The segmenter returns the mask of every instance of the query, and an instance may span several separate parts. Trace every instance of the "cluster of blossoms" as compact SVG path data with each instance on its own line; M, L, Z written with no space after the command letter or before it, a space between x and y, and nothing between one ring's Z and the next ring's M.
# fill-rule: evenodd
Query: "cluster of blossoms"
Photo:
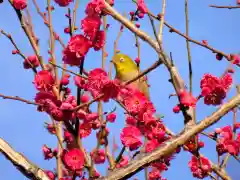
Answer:
M86 16L81 22L81 28L83 32L83 34L79 34L72 36L66 48L64 49L63 54L63 62L72 66L79 66L81 62L82 61L83 61L85 56L88 52L90 48L92 48L96 51L100 50L104 45L105 43L105 33L102 29L101 31L100 29L102 22L101 23L101 18L104 14L103 10L105 6L104 1L100 0L94 0L89 3L88 4L85 11L86 15ZM114 2L112 0L112 6Z
M200 157L202 156L196 157L198 156L193 155L191 160L190 160L188 164L192 173L194 177L201 179L207 177L212 170L210 162L206 157ZM191 139L185 144L184 149L192 153L193 154L197 154L195 153L199 152L199 149L204 147L204 143L201 141L199 141L199 137L197 136L195 136L195 137Z
M77 103L74 96L70 94L70 92L68 88L65 92L65 97L63 101L59 100L58 95L56 91L56 88L55 79L51 72L47 70L43 70L38 72L35 76L34 83L36 88L39 92L37 93L35 98L35 102L41 104L38 109L40 111L44 111L51 115L55 120L60 121L72 119L74 118L74 114L71 110L78 105L77 104Z
M219 156L220 156L226 153L230 153L232 155L238 156L240 151L240 134L239 132L235 138L234 132L240 127L238 127L236 126L234 130L231 126L224 126L226 127L216 129L214 134L212 134L213 137L217 139L217 143L216 148L217 151Z
M231 74L228 73L223 76L224 77L219 78L213 75L209 74L205 74L202 79L200 83L201 91L201 96L204 97L204 103L207 105L219 105L223 102L222 101L226 96L226 94L230 87L232 83L232 78Z
M199 156L201 157L197 158L196 156L192 156L192 158L188 164L192 172L193 176L197 178L202 179L208 176L211 172L212 170L210 162L207 158Z
M146 13L147 15L148 11L148 10L144 1L145 0L138 0L136 1L137 7L137 8L136 12L132 11L131 10L130 14L132 18L132 20L137 20L137 16L139 18L143 18Z
M235 132L240 128L239 123L236 123L234 127L229 126L229 125L224 127L215 129L215 132L209 134L209 136L215 140L216 140L217 144L216 145L216 152L217 150L219 156L221 156L226 153L228 153L234 156L238 156L240 152L240 133L235 134L237 133ZM202 179L206 177L212 171L210 162L207 158L203 157L201 157L197 158L196 156L192 156L192 158L190 162L189 161L189 166L192 172L193 176Z
M195 108L196 107L197 99L189 92L185 89L181 91L178 94L179 99L180 103L181 104L177 104L173 109L174 114L175 113L179 113L181 109L184 110L189 109L187 108L191 107Z
M130 152L136 150L143 145L143 136L147 139L145 146L143 147L145 152L150 152L154 150L161 145L172 137L166 135L166 128L162 123L160 119L155 117L154 114L156 111L153 105L142 93L135 89L131 87L127 86L127 87L121 89L118 99L120 100L125 107L128 113L126 116L126 127L123 128L120 137L121 141L124 146L129 148ZM172 160L172 155L159 160L151 164L152 170L149 174L149 179L161 179L161 172L167 170L170 163L171 158Z
M202 97L204 97L204 103L207 105L214 105L214 106L222 104L222 102L226 96L226 95L232 84L232 78L231 73L226 73L221 77L219 78L211 74L205 74L202 78L200 82L201 93L199 97L197 98L196 98L190 93L186 90L181 91L178 95L180 103L173 108L173 112L178 113L182 109L186 109L190 107L191 107L195 108L196 106L197 100Z
M165 128L160 119L154 117L155 109L152 103L138 90L130 86L123 86L116 80L110 80L104 70L99 68L96 68L89 72L87 79L79 76L74 76L74 81L76 86L91 94L93 98L98 98L106 102L110 99L115 99L120 101L125 107L128 113L126 120L127 126L122 130L120 139L121 139L123 145L131 150L131 151L136 150L142 145L142 137L146 137L148 141L145 147L145 152L151 152L171 137L166 136ZM51 115L56 121L64 121L74 123L76 117L81 121L78 132L80 138L84 138L90 135L92 130L100 129L102 126L100 122L98 113L90 112L83 108L73 111L73 109L77 106L75 98L67 90L63 100L58 100L57 96L54 91L55 82L51 72L46 70L37 72L34 82L36 89L40 91L36 95L35 101L40 104L39 109L40 111L44 111ZM64 135L64 139L68 150L65 150L62 156L66 168L72 172L77 172L80 177L82 170L82 166L80 167L75 165L80 157L75 153L79 154L83 152L75 148L76 146L73 135L65 128ZM162 171L166 170L172 157L171 155L152 164L153 171L150 172L149 177L153 179L159 176ZM101 149L91 152L91 156L95 164L101 164L105 162L105 151ZM98 140L101 136L101 145L105 144L104 137L108 136L109 132L105 126L103 134L101 130L97 134ZM109 113L106 117L106 122L114 122L116 118L116 113ZM128 164L128 158L123 156L116 167L122 167ZM88 96L85 94L80 100L86 103L89 99ZM48 129L52 134L56 133L52 125L48 125ZM52 154L52 151L48 150L48 154ZM69 76L64 78L68 80ZM60 82L64 82L67 80L63 80ZM63 83L66 85L69 83Z
M33 56L28 56L27 59L25 59L23 63L23 67L26 69L35 68L39 67L40 64L38 59L36 55L31 55Z

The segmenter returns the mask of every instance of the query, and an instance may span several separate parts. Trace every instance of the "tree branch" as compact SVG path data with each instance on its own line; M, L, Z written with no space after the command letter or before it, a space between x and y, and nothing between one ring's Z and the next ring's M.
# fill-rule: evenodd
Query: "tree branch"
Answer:
M192 127L191 129L185 130L171 140L168 141L163 145L152 152L150 153L142 153L138 155L137 154L136 160L131 161L128 166L119 169L115 171L111 172L109 176L100 178L97 180L114 180L125 179L130 177L135 174L139 171L144 167L157 160L160 159L165 156L173 153L178 147L183 145L195 135L217 122L221 119L221 117L228 113L229 111L235 107L240 104L240 95L237 95L228 102L223 105L216 111L211 115Z
M43 170L31 162L25 157L20 153L16 152L8 143L1 138L0 139L0 150L9 161L11 161L14 166L22 173L27 177L30 179L39 180L49 180L48 176L47 176Z
M37 44L35 39L33 38L36 38L32 36L30 31L27 26L25 22L22 14L20 10L18 10L13 6L13 2L12 0L8 0L11 5L14 9L16 13L21 24L21 26L29 40L30 43L35 53L38 58L39 61L42 68L42 69L46 69L45 68L42 56L40 54L39 48Z
M37 103L24 99L17 96L8 96L1 94L0 93L0 97L4 99L10 99L20 101L28 104L37 105L42 105L38 103Z
M0 29L0 33L4 35L4 36L8 38L14 47L18 52L18 53L23 59L28 61L28 62L32 68L34 73L37 73L37 71L35 67L32 67L34 66L30 63L32 62L29 62L27 58L20 50L12 37L11 34L6 33L4 30Z
M240 7L240 6L222 6L214 5L210 5L208 6L214 8L227 9L239 9Z

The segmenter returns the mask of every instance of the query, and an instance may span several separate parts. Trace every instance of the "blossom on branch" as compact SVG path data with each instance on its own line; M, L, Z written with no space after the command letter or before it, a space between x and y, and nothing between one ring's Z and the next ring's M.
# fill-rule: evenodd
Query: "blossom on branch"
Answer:
M90 16L99 15L103 12L102 11L105 7L105 3L104 1L106 0L91 0L87 5L86 10L85 8L85 13Z
M106 116L106 120L109 122L114 123L116 119L116 113L113 112L111 113Z
M229 154L237 156L239 154L240 150L240 144L238 140L239 139L234 140L233 137L234 136L233 131L231 126L224 126L226 127L216 129L216 133L218 134L218 138L216 148L217 151L219 156L223 155L223 154L228 152Z
M118 95L120 90L120 85L118 81L119 80L110 80L107 74L104 70L100 68L96 68L89 72L88 80L85 85L82 86L84 89L89 91L93 97L94 98L98 97L99 95L103 94L102 100L106 102L111 98L117 98ZM76 80L75 83L80 84L80 78L76 78L77 82Z
M204 157L200 157L199 160L196 156L192 156L192 158L190 162L188 164L192 172L193 176L197 178L202 179L208 176L208 172L209 174L212 171L211 166L211 165L208 159Z
M82 35L79 34L79 35L72 36L69 42L68 43L67 47L63 50L63 59L64 63L68 64L72 66L79 66L82 60L84 60L84 58L88 51L91 47L92 46L92 42L87 39L87 38Z
M33 56L28 56L27 59L24 60L23 65L25 69L36 68L40 65L39 61L36 55L31 55Z
M18 10L22 10L26 8L27 6L27 0L13 0L13 6Z
M52 171L46 170L44 171L47 176L48 176L50 180L55 180L56 176Z
M72 1L73 3L73 0L54 0L60 7L64 7L68 6Z
M94 16L86 16L81 22L81 27L85 35L89 37L91 41L94 41L95 38L97 33L99 30L101 24L101 20L100 16L96 15L92 15Z
M160 173L161 173L157 168L153 168L152 171L149 172L148 177L149 180L167 180L164 178L162 178Z
M141 133L138 128L137 128L133 126L129 126L124 128L123 129L120 136L121 141L123 145L127 147L132 151L137 149L142 145L141 138Z
M84 156L83 152L79 149L72 149L68 151L67 150L63 150L61 157L62 157L62 160L66 168L74 172L74 171L78 171L78 172L82 170L84 163Z
M50 71L45 70L41 70L43 71L39 71L35 76L35 78L33 82L37 90L41 91L50 92L51 92L53 87L55 83L55 82L54 78Z
M144 17L144 13L145 15L148 11L148 10L144 1L145 0L137 0L137 6L138 14L137 14L139 18L143 18Z
M220 105L225 97L226 97L226 94L230 87L232 83L232 78L230 74L228 73L223 76L224 77L219 78L213 75L209 74L205 74L202 79L200 83L201 90L201 96L205 97L204 98L204 103L207 105Z
M57 97L51 93L50 93L42 91L37 93L35 98L35 102L41 104L38 109L40 111L44 111L52 116L55 120L60 121L69 120L74 119L75 115L73 111L71 110L75 108L77 104L74 96L70 95L68 95L66 99L63 101L57 100Z
M92 152L90 154L95 164L103 164L105 162L106 156L105 151L102 149L98 149L100 150L95 150Z
M95 40L93 42L93 47L95 51L99 51L104 46L105 42L105 40L106 36L104 31L99 31L96 33Z
M183 90L179 92L179 97L181 105L184 105L182 106L189 108L187 107L191 107L195 108L196 107L197 99L190 93L186 90Z

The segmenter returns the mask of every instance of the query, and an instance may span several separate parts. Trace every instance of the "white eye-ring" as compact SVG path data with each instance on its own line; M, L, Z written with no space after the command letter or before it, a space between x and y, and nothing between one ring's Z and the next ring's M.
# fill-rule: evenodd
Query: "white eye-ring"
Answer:
M120 59L120 62L123 62L124 60L124 58L122 56Z

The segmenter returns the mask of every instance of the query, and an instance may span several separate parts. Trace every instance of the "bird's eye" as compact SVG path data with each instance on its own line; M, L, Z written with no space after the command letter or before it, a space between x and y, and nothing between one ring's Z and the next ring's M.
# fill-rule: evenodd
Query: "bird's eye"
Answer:
M120 62L123 62L124 60L125 59L121 57L120 60Z

